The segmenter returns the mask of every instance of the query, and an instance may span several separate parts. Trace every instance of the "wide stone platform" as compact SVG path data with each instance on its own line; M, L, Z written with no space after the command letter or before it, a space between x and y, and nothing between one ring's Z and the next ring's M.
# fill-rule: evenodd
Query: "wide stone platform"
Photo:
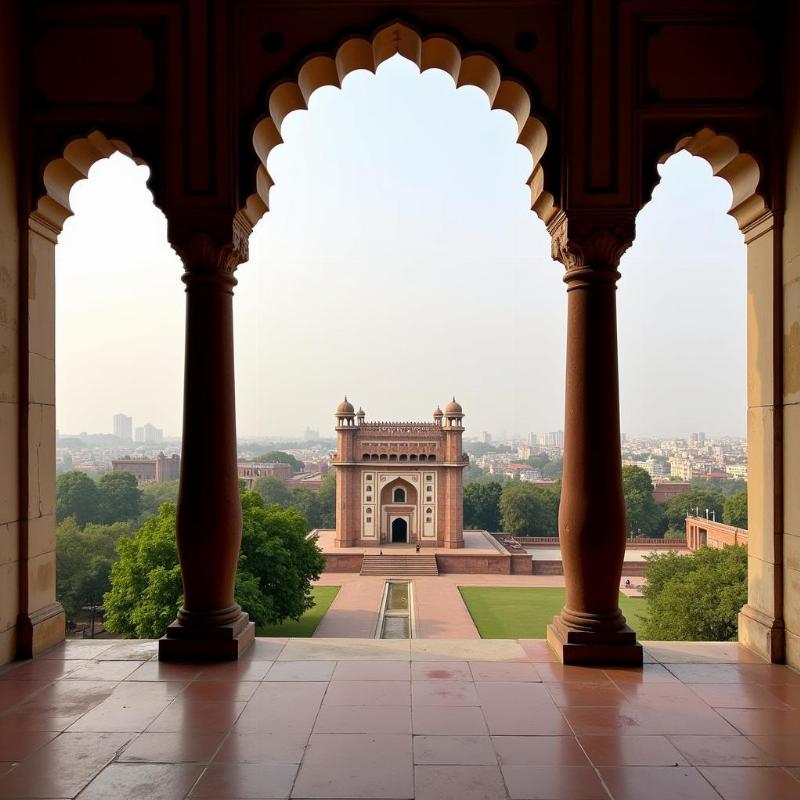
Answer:
M505 798L649 800L734 800L800 798L800 675L784 667L765 664L747 650L733 643L647 643L643 669L563 667L542 640L418 640L258 639L241 661L209 665L155 662L155 641L69 641L35 661L13 665L0 671L0 798L155 798L427 798L463 800Z

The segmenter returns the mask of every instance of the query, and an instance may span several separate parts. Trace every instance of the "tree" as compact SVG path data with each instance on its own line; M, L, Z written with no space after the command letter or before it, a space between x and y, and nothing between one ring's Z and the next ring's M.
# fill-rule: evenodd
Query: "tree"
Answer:
M335 528L336 516L336 474L335 470L331 470L323 477L319 491L320 509L320 527L327 529Z
M748 525L748 502L747 491L745 490L725 498L723 508L723 521L727 524L746 529Z
M138 519L141 513L141 499L142 493L138 486L138 481L133 474L123 471L115 472L111 471L102 476L97 483L100 497L99 504L99 516L101 521L107 524L128 520Z
M542 478L546 480L559 480L562 478L563 468L563 458L548 461L541 469Z
M690 514L694 515L696 510L699 515L704 515L707 508L710 516L714 513L717 520L722 520L724 498L720 493L704 489L691 488L673 497L665 504L664 513L668 527L679 531L685 528L685 517Z
M176 504L177 500L179 484L178 480L156 482L146 484L142 489L141 505L142 511L142 515L146 517L157 513L160 506L164 503L169 503Z
M260 477L255 480L253 484L253 491L257 492L262 498L266 506L276 504L283 506L289 505L291 498L291 492L281 481L273 477Z
M513 535L532 536L557 536L557 522L559 498L556 492L524 482L513 481L503 485L500 501L500 507L503 531Z
M648 537L654 537L663 533L662 526L663 511L655 502L653 494L653 485L649 474L642 468L635 466L623 466L622 471L623 492L627 518L627 530L633 534L641 534Z
M243 512L243 532L236 586L236 599L258 624L276 623L288 618L297 619L313 604L311 581L317 579L324 566L324 559L315 542L306 538L307 522L295 509L266 506L257 492L244 492L241 497ZM182 603L182 588L175 536L176 509L172 504L163 504L155 516L150 517L132 539L119 540L119 559L112 568L111 589L105 596L106 627L127 637L149 638L161 636Z
M704 547L689 555L682 555L672 552L647 556L646 581L643 592L648 602L648 609L639 632L642 638L660 640L736 641L737 637L737 615L747 600L747 549L742 546L731 546L720 549Z
M82 607L94 603L101 603L105 592L110 588L110 572L116 556L116 544L123 537L133 535L133 529L131 523L116 523L111 525L87 524L82 531L74 518L69 517L56 527L56 554L57 562L56 585L57 597L64 607L68 620L76 619Z
M82 527L88 522L100 522L100 494L97 484L87 475L80 471L67 471L58 476L56 484L56 521L61 522L70 517L74 518L78 526Z
M319 528L321 524L321 503L318 493L310 489L302 487L298 487L291 490L291 495L289 506L297 511L307 522L307 530Z
M304 464L292 455L282 451L270 451L254 459L254 461L264 463L283 463L290 464L294 472L301 472L304 468Z
M501 526L500 501L503 486L498 482L473 482L464 485L463 500L464 528L492 531L499 531Z

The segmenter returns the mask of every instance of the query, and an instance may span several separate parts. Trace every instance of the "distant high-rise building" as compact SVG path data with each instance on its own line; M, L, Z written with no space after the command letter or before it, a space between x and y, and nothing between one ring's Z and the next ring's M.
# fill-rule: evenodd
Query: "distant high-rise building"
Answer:
M163 442L163 430L156 427L149 423L147 423L143 426L144 438L144 442L151 444L158 444Z
M479 441L482 443L491 443L492 437L490 433L486 431L482 431L479 435Z
M563 431L558 431L539 434L538 439L538 445L545 447L556 447L563 448L564 436Z
M144 426L140 426L135 428L134 441L138 443L144 443L145 439Z
M304 434L304 441L317 441L320 439L319 430L306 427Z
M113 416L113 434L119 438L126 440L132 440L133 421L131 416L120 413Z

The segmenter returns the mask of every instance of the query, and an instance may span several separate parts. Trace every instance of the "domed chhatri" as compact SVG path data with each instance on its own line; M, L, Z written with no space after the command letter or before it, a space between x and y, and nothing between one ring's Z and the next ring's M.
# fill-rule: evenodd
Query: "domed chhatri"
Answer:
M345 396L343 401L339 404L336 410L336 414L338 415L353 414L355 410L353 405L348 401L347 396Z
M448 403L445 409L445 414L449 416L452 415L463 415L463 409L461 405L456 401L454 395L452 401Z
M453 401L444 413L437 405L432 421L416 422L366 421L363 408L354 416L352 405L345 399L336 413L337 452L331 462L336 469L337 482L335 547L384 547L395 545L456 549L463 547L463 472L469 461L462 450L463 414L462 407Z

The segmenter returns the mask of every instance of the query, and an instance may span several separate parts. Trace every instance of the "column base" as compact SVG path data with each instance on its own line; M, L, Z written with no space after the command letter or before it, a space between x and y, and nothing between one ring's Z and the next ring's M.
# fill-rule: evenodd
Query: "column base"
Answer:
M184 625L176 620L167 628L167 632L159 641L159 661L212 661L237 660L255 640L255 623L250 621L248 613L242 612L238 619L229 624L214 626Z
M62 642L65 638L65 627L66 623L64 609L58 601L51 604L29 614L20 614L17 623L17 659L23 659L34 658L46 650Z
M547 641L562 663L568 665L616 664L621 665L641 666L643 662L643 648L636 640L636 632L626 625L623 629L612 633L605 632L593 633L568 628L557 615L547 629Z
M785 655L785 630L783 622L778 621L749 605L745 605L738 616L738 642L772 663L784 663Z

